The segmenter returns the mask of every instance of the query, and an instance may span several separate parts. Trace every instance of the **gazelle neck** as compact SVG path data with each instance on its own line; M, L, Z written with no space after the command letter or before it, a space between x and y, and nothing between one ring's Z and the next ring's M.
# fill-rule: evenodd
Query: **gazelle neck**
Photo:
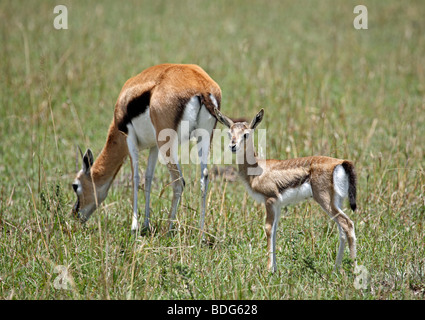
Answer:
M98 193L99 202L103 201L115 177L128 154L128 150L125 135L119 131L113 120L110 126L106 142L104 147L91 168L91 174Z

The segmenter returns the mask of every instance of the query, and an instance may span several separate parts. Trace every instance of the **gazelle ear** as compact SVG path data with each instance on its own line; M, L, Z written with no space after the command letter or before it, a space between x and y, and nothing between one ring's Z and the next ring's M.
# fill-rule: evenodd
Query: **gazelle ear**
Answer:
M214 110L217 120L229 128L235 123L229 118L221 113L218 109L219 108L214 108Z
M250 129L255 129L262 120L263 118L264 113L264 109L261 109L254 118L249 125Z
M88 148L83 156L83 171L87 174L91 173L90 172L90 169L92 166L94 162L94 159L92 151L89 149Z

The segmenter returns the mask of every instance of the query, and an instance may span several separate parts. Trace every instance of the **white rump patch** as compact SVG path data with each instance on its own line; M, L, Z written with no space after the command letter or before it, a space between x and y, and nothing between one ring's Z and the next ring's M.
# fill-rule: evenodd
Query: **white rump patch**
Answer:
M210 113L204 105L203 104L198 115L198 124L197 128L201 128L207 130L211 136L213 129L216 123L216 118L212 115Z
M218 107L218 103L214 95L212 94L209 95L209 96L211 100L215 106L217 109Z
M341 198L345 198L348 196L348 192L349 184L348 177L346 172L342 165L337 165L334 170L333 175L334 190L337 195Z
M214 116L211 115L204 105L200 105L198 96L193 96L189 101L186 106L180 123L177 129L177 132L180 144L182 144L192 139L196 138L200 135L202 136L206 134L208 135L208 139L205 139L204 144L206 144L207 150L209 149L210 139L216 120ZM203 133L202 130L206 130Z
M193 130L198 126L197 122L198 114L200 110L201 106L199 102L199 98L197 96L193 96L186 105L180 124L178 126L177 131L179 143L183 143L187 142L191 138L191 134Z

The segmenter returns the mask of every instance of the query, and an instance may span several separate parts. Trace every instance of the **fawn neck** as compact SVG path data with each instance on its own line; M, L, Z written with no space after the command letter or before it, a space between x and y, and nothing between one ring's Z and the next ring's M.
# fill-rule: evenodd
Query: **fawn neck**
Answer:
M239 173L244 180L249 181L251 177L261 175L262 171L258 164L257 154L254 148L254 144L251 135L246 141L244 146L237 152L237 161Z

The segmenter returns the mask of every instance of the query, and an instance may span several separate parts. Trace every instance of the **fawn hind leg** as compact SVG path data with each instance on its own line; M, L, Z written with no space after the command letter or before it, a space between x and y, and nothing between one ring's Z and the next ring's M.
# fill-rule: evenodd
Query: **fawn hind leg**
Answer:
M321 194L319 198L316 194L315 199L321 206L331 219L335 221L338 227L339 233L339 239L340 241L335 264L334 270L337 271L340 267L342 260L346 243L348 242L348 245L350 253L350 258L353 260L356 267L356 238L354 228L354 223L341 209L343 198L336 194L326 195Z
M354 262L355 267L356 265L356 240L354 228L354 224L352 221L340 208L336 207L337 208L333 208L331 218L337 223L340 235L340 243L336 260L335 266L335 270L339 269L342 261L345 245L347 241L350 253L350 257Z
M334 212L335 220L339 227L345 235L348 245L350 253L350 258L354 261L354 265L356 268L356 239L354 225L353 221L345 214L341 208L342 206L343 198L335 194L334 208ZM343 252L338 252L338 255L341 255L339 263L341 263L342 259ZM340 229L340 235L341 231Z

